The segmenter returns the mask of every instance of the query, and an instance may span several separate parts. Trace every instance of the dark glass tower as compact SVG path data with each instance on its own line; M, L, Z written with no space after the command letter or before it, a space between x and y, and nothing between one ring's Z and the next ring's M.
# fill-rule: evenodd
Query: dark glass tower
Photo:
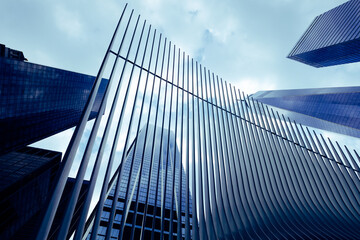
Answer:
M60 164L61 157L61 153L29 147L26 147L19 150L8 153L0 156L0 197L0 239L13 239L13 237L19 230L24 231L23 226L27 222L41 210L46 202L47 198L51 193L51 187L54 183L55 176ZM23 235L23 239L32 238L28 235Z
M316 17L302 36L288 56L288 58L316 67L324 67L360 61L360 23L359 19L360 9L360 0L351 0Z
M61 153L47 150L30 147L26 147L0 156L0 220L0 239L34 239L40 226L42 215L42 211L46 204L47 199L51 196L52 190L61 159ZM55 222L49 234L49 239L56 239L59 232L59 228L64 212L67 206L74 183L74 179L69 178L60 202L60 205L55 218ZM88 189L88 181L84 181L71 224L68 236L69 239L78 222L85 195Z
M182 235L181 237L185 237L185 210L186 188L186 175L179 158L179 150L176 145L174 133L170 130L170 135L168 135L168 130L164 128L163 141L162 147L160 149L161 133L161 128L156 128L157 131L154 145L152 145L153 138L153 134L148 135L145 142L145 130L141 130L136 140L134 140L126 156L123 173L121 175L120 189L116 206L116 213L113 224L111 228L111 238L117 238L120 232L121 220L126 221L123 234L123 238L129 238L134 227L134 239L140 239L142 223L144 226L144 239L150 239L152 226L154 228L154 235L155 239L160 239L162 206L165 206L165 215L164 236L169 240L170 212L173 211L173 238L177 236L177 228L178 220L181 214ZM106 232L109 227L109 220L111 208L114 200L115 186L114 184L104 204L98 236L96 239L105 239ZM166 184L167 188L166 194L157 188ZM129 211L124 210L124 204L127 198ZM190 197L189 210L190 217L192 213L191 199ZM154 126L150 126L148 132L153 132ZM144 143L147 143L144 151L144 155L142 155ZM146 210L146 222L143 224L145 212ZM180 167L182 172L182 178L180 182ZM175 180L174 187L174 193L172 189L173 180ZM133 218L136 218L135 222L135 226L132 225ZM167 145L168 137L170 146L168 150ZM177 156L174 162L174 155L175 151ZM175 164L175 172L173 172L173 164ZM126 220L122 219L125 212ZM154 146L154 151L152 156L152 146ZM176 209L182 209L180 214ZM136 212L135 209L136 203L138 204ZM137 141L136 152L134 148ZM181 182L181 192L179 188ZM127 195L127 185L129 187ZM178 204L181 204L181 208L179 208ZM168 153L168 159L165 158ZM90 239L89 233L88 239Z
M360 137L360 87L340 87L336 88L301 89L291 90L259 91L251 97L263 103L282 109L287 110L284 114L299 123L333 132L344 134L356 137Z
M26 62L15 59L0 57L0 94L1 98L0 105L0 154L13 150L19 147L27 145L77 125L93 84L95 77L36 64ZM95 118L108 81L103 79L89 119Z

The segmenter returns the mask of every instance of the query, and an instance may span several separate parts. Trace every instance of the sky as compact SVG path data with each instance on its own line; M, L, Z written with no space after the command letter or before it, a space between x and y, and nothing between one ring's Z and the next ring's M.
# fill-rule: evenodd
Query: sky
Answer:
M285 58L316 16L347 1L344 0L300 0L256 0L246 1L226 0L222 1L206 0L185 0L181 1L169 0L134 0L129 3L129 8L133 8L156 29L196 60L222 78L248 94L261 90L351 86L359 85L360 63L356 63L323 68L316 68ZM61 1L39 0L3 0L0 12L1 43L9 47L23 51L27 59L31 62L82 73L96 75L116 24L126 2L117 0L65 0ZM64 151L72 133L70 130L53 137L50 145L56 145L56 149ZM353 142L352 138L343 141Z
M286 58L298 40L316 16L346 1L342 0L301 0L261 0L243 1L227 0L223 1L187 0L182 1L168 0L134 0L128 6L133 9L184 51L224 79L249 94L262 90L327 87L359 85L359 63L317 69ZM96 74L120 14L125 2L112 0L66 0L62 1L26 0L6 0L2 2L0 18L1 42L11 48L22 50L29 61L92 75Z

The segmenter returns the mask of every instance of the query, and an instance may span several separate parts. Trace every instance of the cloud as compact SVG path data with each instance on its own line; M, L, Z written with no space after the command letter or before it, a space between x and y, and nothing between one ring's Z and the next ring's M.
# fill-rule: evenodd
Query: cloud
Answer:
M246 94L251 94L255 93L261 89L264 90L270 90L277 89L277 80L273 77L263 77L262 76L261 81L258 79L250 77L243 77L245 78L240 78L237 83L241 86L240 90L244 92Z
M80 16L76 12L66 8L66 7L61 5L57 5L54 10L54 13L55 23L59 30L60 30L67 35L67 37L76 39L81 37L84 33L83 29L83 25L80 19Z

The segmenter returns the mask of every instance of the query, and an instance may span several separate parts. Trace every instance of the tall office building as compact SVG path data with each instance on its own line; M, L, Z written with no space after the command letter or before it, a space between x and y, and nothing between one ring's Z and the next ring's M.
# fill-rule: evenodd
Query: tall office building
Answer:
M0 227L0 239L31 239L35 238L42 217L41 213L51 192L61 158L61 153L24 146L32 143L77 125L95 79L95 77L36 64L29 63L22 52L8 48L0 44L0 146L1 184L1 215L2 223ZM89 118L93 119L97 116L102 98L108 81L103 78ZM55 237L58 233L62 210L60 209L55 219L55 223L50 232L50 237ZM72 188L69 180L59 207L66 208L65 199L69 198ZM76 221L71 224L70 231L74 229ZM79 199L79 204L84 200ZM81 195L85 194L83 189Z
M64 192L61 198L59 208L56 214L53 225L51 229L49 234L48 239L57 239L59 234L60 228L61 223L64 216L65 210L69 202L71 191L74 185L74 178L69 178L66 184ZM10 239L32 240L36 238L37 233L41 223L42 215L42 211L46 204L43 204L40 211L37 211L26 223L22 225L16 233ZM80 214L84 203L84 198L88 190L89 182L84 180L81 190L75 209L70 225L68 234L67 235L67 239L69 239L76 228L79 221ZM52 194L48 193L46 197L48 197Z
M51 195L61 160L61 153L48 150L29 147L25 147L0 156L0 220L0 239L22 239L22 240L35 238L41 222L42 212L48 199ZM60 205L55 218L55 222L49 234L49 239L56 239L59 232L59 226L68 203L71 191L74 184L74 179L69 178L60 202ZM74 213L69 232L68 239L75 229L79 219L79 215L81 211L89 184L86 180L82 187L79 199Z
M42 210L45 205L47 198L51 193L51 189L61 160L61 153L57 152L29 147L26 147L0 156L0 220L0 239L14 239L14 235L24 231L23 226L32 218ZM23 235L23 239L30 239L34 237L35 236Z
M23 61L25 59L21 52L6 48L2 45L0 51L5 53L0 55L0 93L1 97L0 106L0 154L2 154L50 136L72 127L78 123L82 112L95 79L95 77L36 64ZM101 84L90 118L91 119L96 116L108 81L104 79Z
M127 152L120 183L120 187L117 201L114 196L116 184L113 186L104 204L97 239L105 239L106 232L108 228L111 230L111 239L121 238L125 239L130 238L132 229L134 232L134 239L139 239L142 233L146 239L150 239L152 227L154 228L154 235L155 239L160 239L161 225L165 224L164 232L166 239L169 239L169 232L170 224L173 224L173 238L177 237L177 225L181 219L181 238L185 237L185 223L186 177L184 169L180 160L179 150L176 144L174 133L165 129L162 136L160 127L155 128L150 124L146 138L145 140L146 132L144 127L138 135ZM112 205L114 200L116 201L116 213L112 227L109 228L109 219ZM165 222L161 224L162 207L165 207ZM124 231L120 234L121 221L125 221ZM161 190L156 191L160 185L164 191L166 183L166 194ZM128 209L124 211L124 203L128 201ZM192 211L191 202L188 209L191 218ZM170 222L170 216L171 210L174 220ZM153 130L156 130L156 137L154 138ZM167 149L167 142L169 137L169 147ZM162 145L160 148L160 142L162 138ZM144 228L142 232L142 224L144 224ZM92 233L88 235L89 240ZM174 190L172 186L174 180ZM181 208L181 213L177 211ZM181 172L181 181L180 178L180 170ZM131 222L134 220L135 225ZM181 191L179 188L181 183ZM146 219L146 223L142 222Z
M360 61L360 22L359 18L360 10L360 0L351 0L320 15L315 18L288 56L288 58L316 67L323 67L356 62Z
M313 127L319 128L325 130L352 136L356 137L360 137L360 87L338 87L334 88L301 89L289 90L260 91L251 96L261 102L281 109L285 116L289 117L299 123Z

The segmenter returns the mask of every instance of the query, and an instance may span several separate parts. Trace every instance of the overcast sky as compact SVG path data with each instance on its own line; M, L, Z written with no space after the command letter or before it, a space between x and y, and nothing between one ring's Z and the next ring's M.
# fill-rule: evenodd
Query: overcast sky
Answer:
M287 55L316 16L346 1L342 0L259 0L243 1L227 0L223 1L201 0L186 0L182 1L168 0L135 0L128 6L132 8L179 47L225 80L235 85L249 94L261 90L345 86L359 85L360 68L358 63L318 69L287 59ZM65 0L61 1L27 0L4 0L0 10L1 42L12 48L22 50L29 61L37 63L88 74L96 75L113 30L125 3L118 0Z
M345 0L227 0L220 1L205 0L134 0L128 6L133 9L184 51L219 76L249 94L261 90L327 87L350 86L359 85L360 63L350 64L317 69L286 58L288 54L315 17L320 14L345 2ZM96 75L108 44L125 2L118 0L65 0L61 1L39 0L3 0L0 9L0 42L11 48L23 51L27 59L31 62L92 75ZM67 146L67 141L54 140L61 150ZM59 139L71 136L71 131L62 135Z

